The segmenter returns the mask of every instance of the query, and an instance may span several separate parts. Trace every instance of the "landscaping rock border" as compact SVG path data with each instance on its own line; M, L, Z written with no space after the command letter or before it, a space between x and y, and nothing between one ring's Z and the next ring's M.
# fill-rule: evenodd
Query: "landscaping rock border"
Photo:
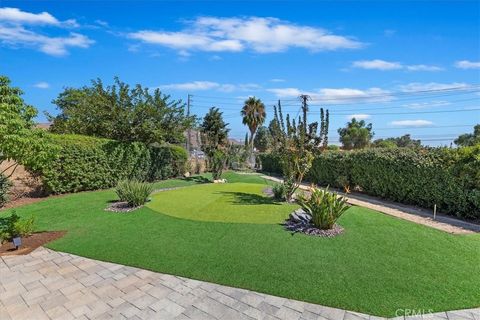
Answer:
M104 210L106 211L120 213L126 213L131 212L143 206L132 207L126 202L121 201L117 201L109 204L109 206Z
M289 215L289 218L285 221L284 225L285 229L294 233L303 233L309 235L323 237L333 237L343 233L344 229L336 223L332 229L322 230L315 227L311 222L311 216L305 212L301 209L297 209Z

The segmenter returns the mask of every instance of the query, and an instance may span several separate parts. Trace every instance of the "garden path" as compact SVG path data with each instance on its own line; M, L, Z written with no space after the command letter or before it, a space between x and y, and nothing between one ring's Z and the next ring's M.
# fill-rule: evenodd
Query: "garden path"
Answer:
M142 319L294 319L344 320L383 319L377 317L264 294L145 270L112 263L103 262L40 247L28 255L20 256L3 256L0 260L0 319ZM480 308L467 310L434 313L416 319L457 319L480 320Z

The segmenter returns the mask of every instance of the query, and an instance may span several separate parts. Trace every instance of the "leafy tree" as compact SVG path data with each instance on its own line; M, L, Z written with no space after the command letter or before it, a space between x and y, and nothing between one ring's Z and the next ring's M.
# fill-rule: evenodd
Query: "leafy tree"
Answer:
M253 147L253 140L256 132L259 126L260 126L264 123L266 116L265 105L261 101L261 100L254 97L249 97L244 103L244 105L241 111L241 114L243 118L242 121L243 124L248 126L250 132L249 143L250 146Z
M271 140L270 132L268 128L264 126L262 126L258 128L258 129L253 142L255 148L261 152L263 152L267 151L270 147L272 138Z
M393 138L390 138L386 139L378 139L374 141L373 142L372 146L376 148L393 148L397 147L397 145Z
M406 134L400 137L393 137L385 139L378 139L373 142L373 146L376 147L386 148L399 147L403 147L414 148L421 147L421 140L412 139L410 134Z
M285 190L285 196L287 201L291 201L294 193L297 190L305 175L311 167L314 157L326 148L329 118L329 112L324 113L322 107L320 117L320 129L318 134L318 122L313 122L309 124L307 120L308 106L308 96L300 96L303 101L302 108L303 116L298 117L298 123L296 123L294 118L291 122L288 114L286 117L286 125L283 116L280 101L278 102L278 106L274 107L275 118L280 127L280 132L278 154L282 168Z
M366 147L370 144L370 142L373 137L374 133L372 130L372 124L370 123L367 125L364 120L359 121L354 118L352 118L350 122L347 123L346 127L337 129L340 136L340 141L343 145L343 149L349 150L352 149L358 149Z
M454 143L458 146L464 147L467 146L473 146L477 144L480 144L480 124L474 125L474 129L473 133L465 134L460 135L457 139L454 140Z
M147 144L164 142L173 143L179 143L185 140L183 133L192 126L195 118L185 114L185 104L179 100L174 100L168 95L162 94L157 88L152 92L138 84L132 88L127 84L115 77L113 85L105 86L100 79L93 80L90 86L85 86L81 88L66 88L54 101L61 113L56 116L47 115L52 123L51 131L57 133L72 133L107 138L127 142L139 141Z
M205 116L201 125L202 150L207 157L209 169L212 171L213 179L216 180L220 178L227 159L228 145L228 135L229 129L227 128L228 124L224 122L222 115L218 108L212 107Z
M275 118L270 121L270 122L268 127L271 139L272 147L273 150L277 150L280 142L281 141L282 133L281 129L280 124L276 118Z
M0 76L0 162L13 159L15 163L3 170L2 174L10 170L12 176L18 165L24 165L28 170L36 171L47 162L50 158L55 156L56 149L52 144L43 130L34 128L34 119L37 114L37 110L33 107L25 103L21 96L23 93L21 89L15 87L11 87L9 78L4 76Z

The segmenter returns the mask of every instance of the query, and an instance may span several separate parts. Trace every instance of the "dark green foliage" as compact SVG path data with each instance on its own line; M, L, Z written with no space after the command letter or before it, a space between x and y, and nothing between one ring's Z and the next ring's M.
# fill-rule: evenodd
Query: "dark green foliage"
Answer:
M282 167L280 161L280 156L276 153L263 153L259 155L262 171L266 173L273 174L277 175L282 174Z
M480 144L480 124L474 125L474 129L473 133L469 134L464 134L460 135L457 139L454 140L454 143L459 146L473 146L477 144Z
M343 188L347 185L353 187L358 187L367 194L407 204L418 205L425 208L433 208L435 203L441 212L466 218L480 219L480 146L466 148L454 149L439 148L431 149L415 149L405 148L383 149L369 149L354 151L328 151L317 156L307 176L308 180L319 185ZM276 155L265 154L260 157L265 172L280 173L279 159Z
M416 148L421 147L421 140L412 139L410 134L406 134L400 137L395 137L384 139L378 139L374 141L373 142L373 147L387 148L400 147Z
M205 116L201 125L202 151L204 151L207 157L208 162L208 166L212 173L214 180L220 179L224 167L227 161L228 147L228 135L229 129L227 128L228 124L224 122L222 115L218 108L212 107Z
M0 218L0 246L3 241L9 241L16 237L21 236L28 236L32 234L34 230L35 219L33 215L28 218L21 219L17 214L14 209L10 216L6 217Z
M448 149L374 149L350 152L327 152L318 157L315 161L312 169L309 173L309 178L312 182L322 185L328 185L341 188L346 181L352 186L359 186L364 193L403 203L417 205L427 208L432 208L436 204L440 211L453 215L476 219L480 218L480 147L467 149L454 150ZM342 182L337 177L343 177Z
M8 178L5 175L1 174L0 175L0 207L2 207L8 200L8 194L9 190L12 185Z
M100 79L93 80L90 86L85 86L81 88L67 88L53 101L60 110L60 114L54 117L50 116L52 123L51 131L55 133L68 134L79 134L107 138L125 142L162 143L178 143L184 141L184 131L191 127L195 118L191 116L187 116L185 112L185 104L179 100L174 100L168 95L162 94L157 88L152 92L138 84L132 87L116 78L113 85L105 86Z
M264 126L262 126L258 128L258 129L253 142L255 148L260 152L264 152L271 148L271 144L272 144L271 140L270 132L268 128Z
M312 216L312 222L314 226L322 230L332 229L336 222L349 207L345 198L337 195L327 190L316 188L311 188L309 196L302 193L298 196L297 201L304 211Z
M367 124L363 119L359 121L354 118L352 118L350 122L348 122L344 128L340 128L337 130L340 136L340 141L343 145L343 149L347 150L354 149L359 149L367 147L373 137L374 133L372 130L372 123Z
M118 182L115 191L120 200L126 202L133 207L141 206L147 202L149 197L153 190L153 186L152 184L135 180L122 180Z
M148 147L141 143L124 143L111 140L75 135L51 135L56 144L61 148L55 159L42 168L40 173L47 190L53 193L62 193L109 188L115 186L120 179L135 179L143 181L151 181L163 179L181 174L186 164L187 158L186 151L177 146L152 146Z
M273 196L276 200L285 200L285 185L282 183L278 183L274 185L273 186L272 188Z

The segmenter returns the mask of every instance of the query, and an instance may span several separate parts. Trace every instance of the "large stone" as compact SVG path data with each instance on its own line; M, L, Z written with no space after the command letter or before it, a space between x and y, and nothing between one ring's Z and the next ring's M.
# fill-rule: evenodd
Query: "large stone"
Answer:
M299 223L308 223L312 220L311 216L302 209L297 209L297 210L290 214L290 219L292 222Z

